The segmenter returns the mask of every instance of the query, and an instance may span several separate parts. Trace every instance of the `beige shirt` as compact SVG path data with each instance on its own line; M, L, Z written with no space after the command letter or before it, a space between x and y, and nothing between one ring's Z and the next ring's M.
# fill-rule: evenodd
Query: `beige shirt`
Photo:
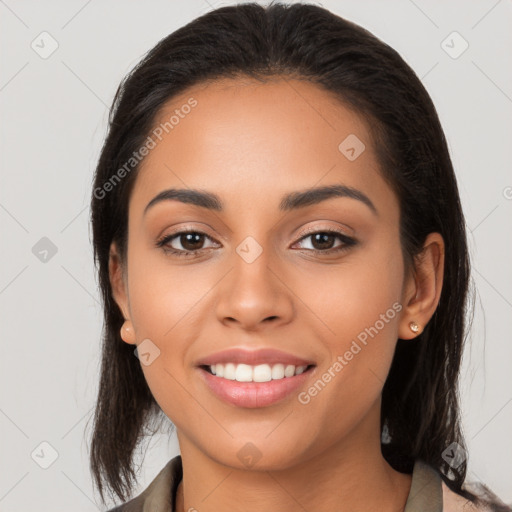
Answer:
M473 512L491 510L483 508L477 508L464 498L450 490L435 470L420 460L416 460L413 470L411 486L404 512ZM108 511L109 512L175 512L176 494L178 486L183 477L181 456L177 455L168 462L144 491L133 499Z

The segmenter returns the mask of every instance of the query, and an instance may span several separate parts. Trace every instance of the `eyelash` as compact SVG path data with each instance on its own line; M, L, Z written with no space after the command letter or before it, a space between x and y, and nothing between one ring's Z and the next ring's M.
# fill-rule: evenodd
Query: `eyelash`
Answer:
M354 239L342 233L335 230L310 230L302 235L297 242L299 242L315 234L321 234L336 235L343 243L343 245L326 250L310 249L304 249L315 254L323 255L343 252L356 245L358 242ZM195 230L183 230L162 237L156 241L156 246L161 249L166 253L172 254L179 257L195 257L202 249L198 249L193 251L183 250L179 250L167 247L167 244L179 236L187 234L196 234L203 235L211 240L213 240L210 236L203 232Z

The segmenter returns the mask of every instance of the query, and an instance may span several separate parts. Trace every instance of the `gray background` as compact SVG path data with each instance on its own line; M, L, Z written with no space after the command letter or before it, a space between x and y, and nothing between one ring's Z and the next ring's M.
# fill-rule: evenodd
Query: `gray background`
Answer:
M30 1L0 0L0 45L1 173L0 200L1 242L0 307L2 322L0 409L0 511L59 510L93 511L98 509L87 462L90 424L98 381L102 314L94 271L88 221L92 174L105 132L108 110L119 81L158 40L213 7L235 2L177 1ZM448 140L458 179L467 222L477 300L470 348L466 352L462 377L463 424L469 447L469 480L484 481L507 502L512 502L512 337L512 239L512 154L512 70L510 64L512 41L512 2L503 0L433 2L424 0L354 1L325 1L321 5L361 25L395 48L421 77L438 110ZM160 434L151 439L140 474L139 493L178 450L176 440ZM456 30L470 46L455 59L465 42L449 34ZM53 54L42 59L41 52L48 52L54 39L59 46ZM45 30L52 36L39 36Z

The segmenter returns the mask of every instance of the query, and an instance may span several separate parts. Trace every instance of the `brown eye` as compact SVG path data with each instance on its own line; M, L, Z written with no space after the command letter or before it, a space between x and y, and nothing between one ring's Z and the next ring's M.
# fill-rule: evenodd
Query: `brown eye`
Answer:
M357 244L356 240L339 232L327 230L325 231L318 231L310 233L302 237L298 242L302 245L306 240L311 239L310 245L313 246L310 248L302 246L301 248L306 249L312 252L320 254L329 254L343 251ZM336 239L340 241L340 243L336 245Z
M328 233L317 233L312 236L312 244L314 248L320 250L324 250L332 248L335 242L336 236Z
M209 240L213 242L213 239L204 233L196 231L182 231L167 235L156 242L156 246L163 249L166 252L179 256L192 256L204 249L203 245L206 240ZM210 248L214 245L205 248Z
M180 242L184 250L196 250L202 248L201 246L204 242L205 235L200 233L192 232L179 235L177 238Z

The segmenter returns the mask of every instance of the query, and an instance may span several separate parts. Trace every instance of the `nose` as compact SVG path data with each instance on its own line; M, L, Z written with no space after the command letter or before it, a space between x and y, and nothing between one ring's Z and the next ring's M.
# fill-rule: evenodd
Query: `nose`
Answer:
M216 312L218 320L228 326L237 326L242 329L249 331L261 330L270 325L274 326L283 325L290 322L294 314L293 294L290 290L290 284L287 285L285 272L279 268L276 259L271 259L271 251L263 250L256 259L246 258L235 252L232 259L232 268L221 282L217 290L219 296L216 305Z

